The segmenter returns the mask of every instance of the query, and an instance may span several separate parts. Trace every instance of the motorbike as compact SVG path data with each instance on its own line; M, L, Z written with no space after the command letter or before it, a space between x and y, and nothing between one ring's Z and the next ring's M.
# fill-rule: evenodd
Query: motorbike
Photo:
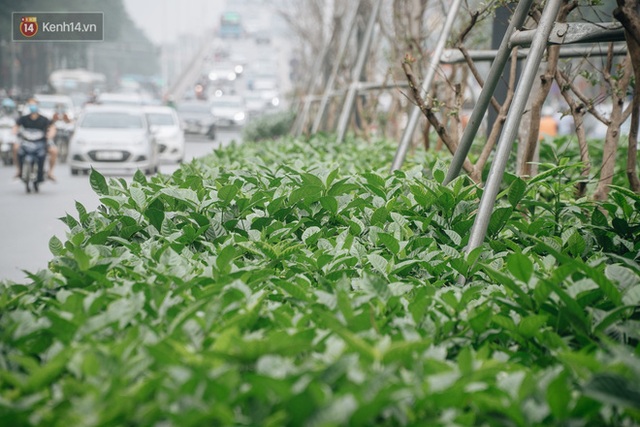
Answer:
M25 184L27 193L31 193L32 189L37 193L40 185L44 180L44 165L47 153L47 149L46 144L40 141L34 141L21 137L20 140L20 145L18 153L18 157L21 164L21 179Z
M12 129L15 123L15 119L8 116L2 116L0 119L0 156L4 165L9 165L13 164L13 145L14 137L12 133Z
M73 131L73 124L62 120L56 120L54 124L56 128L56 134L54 140L55 143L58 148L58 158L61 163L65 163L67 159L68 155L69 142Z

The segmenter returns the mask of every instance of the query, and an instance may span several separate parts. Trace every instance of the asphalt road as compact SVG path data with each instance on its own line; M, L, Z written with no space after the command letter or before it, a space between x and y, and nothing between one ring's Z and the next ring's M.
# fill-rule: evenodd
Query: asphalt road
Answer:
M88 210L95 210L99 204L98 197L90 187L88 176L71 176L69 168L64 164L58 164L55 171L57 183L48 182L42 186L39 194L26 194L23 183L13 179L15 168L0 165L0 281L8 280L20 283L28 283L25 271L35 273L46 266L53 256L48 249L48 242L54 234L64 242L66 238L67 227L59 219L68 213L77 218L76 202L80 202ZM219 130L215 141L210 141L203 137L187 135L185 161L208 154L213 149L227 144L233 140L240 140L240 133L236 130ZM177 169L178 165L162 165L159 172L169 174ZM124 179L131 179L133 175L126 175Z

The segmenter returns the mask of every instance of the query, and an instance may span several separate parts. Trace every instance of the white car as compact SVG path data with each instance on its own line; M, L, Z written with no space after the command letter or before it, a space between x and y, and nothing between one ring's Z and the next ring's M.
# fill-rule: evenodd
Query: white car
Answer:
M119 105L87 105L79 118L69 146L69 163L72 175L76 175L82 172L86 173L92 168L104 172L131 172L137 170L150 174L158 171L159 158L157 145L142 107L135 107Z
M180 163L184 160L185 144L184 131L181 126L179 118L176 112L173 108L166 106L146 106L144 109L149 124L157 142L161 161L169 163Z
M141 98L138 94L124 93L108 93L101 93L97 96L96 103L104 105L142 105L143 103Z
M243 97L230 95L226 96L214 97L211 102L213 115L215 118L217 126L244 126L246 119L246 109Z
M33 97L38 101L39 109L39 113L51 120L56 110L56 107L60 104L64 106L64 110L70 120L74 121L75 115L75 108L71 97L66 95L48 94L37 94ZM25 114L29 114L26 108L23 112Z

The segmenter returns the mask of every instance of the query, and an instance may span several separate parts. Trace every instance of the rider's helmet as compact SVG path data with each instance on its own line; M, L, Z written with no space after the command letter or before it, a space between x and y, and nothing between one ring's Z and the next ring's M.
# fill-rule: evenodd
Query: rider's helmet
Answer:
M10 98L4 98L2 102L2 113L7 115L11 115L15 113L16 109L16 105L14 101Z

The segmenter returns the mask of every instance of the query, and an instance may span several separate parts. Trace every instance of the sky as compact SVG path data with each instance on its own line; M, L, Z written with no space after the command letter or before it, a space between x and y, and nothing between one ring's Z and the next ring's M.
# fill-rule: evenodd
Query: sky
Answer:
M180 34L202 35L206 31L216 26L220 14L225 7L226 0L123 0L126 8L134 22L144 31L153 43L160 44L175 41Z

